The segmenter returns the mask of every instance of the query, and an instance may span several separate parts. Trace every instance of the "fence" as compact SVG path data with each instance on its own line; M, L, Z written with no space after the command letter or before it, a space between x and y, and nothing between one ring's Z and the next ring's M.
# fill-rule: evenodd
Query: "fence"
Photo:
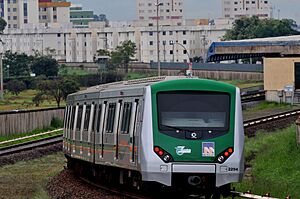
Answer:
M64 108L56 108L52 109L47 109L35 110L23 111L1 112L0 115L0 134L1 136L6 135L10 135L20 133L24 133L32 131L32 130L45 127L50 126L51 121L54 117L58 118L63 119L64 115Z

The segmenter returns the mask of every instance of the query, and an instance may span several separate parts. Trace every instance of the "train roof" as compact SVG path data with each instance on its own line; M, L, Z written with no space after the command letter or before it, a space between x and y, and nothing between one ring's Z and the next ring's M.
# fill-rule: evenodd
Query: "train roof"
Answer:
M85 98L86 98L86 94L92 94L90 95L91 97L96 94L101 93L101 96L105 98L105 97L119 95L119 91L121 90L123 91L127 90L126 94L132 95L139 95L145 87L161 82L166 82L170 80L174 80L195 79L200 79L197 77L177 76L162 76L158 77L155 77L139 79L134 80L122 81L111 83L99 85L87 88L86 90L80 91L76 93L71 94L68 96L68 100L76 99L79 100ZM218 82L217 85L225 85L229 86L230 85L229 84L222 82ZM209 81L214 82L214 86L216 82L211 80L203 79L201 80L203 81ZM230 86L234 87L235 86L231 85ZM124 92L123 95L125 95ZM80 97L83 96L85 97Z
M133 89L142 88L152 84L164 81L172 80L185 79L189 79L192 77L182 76L161 76L159 77L154 77L139 79L134 80L122 81L110 83L94 86L70 95L70 96L97 92L109 90L128 89ZM193 77L194 79L198 79L197 77Z

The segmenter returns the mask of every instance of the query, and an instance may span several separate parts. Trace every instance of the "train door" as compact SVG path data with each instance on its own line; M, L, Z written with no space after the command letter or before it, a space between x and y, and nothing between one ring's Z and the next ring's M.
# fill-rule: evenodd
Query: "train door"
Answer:
M76 156L76 133L78 128L78 124L80 119L77 117L80 115L79 112L79 103L75 105L75 107L74 116L72 120L73 120L72 125L71 123L72 129L70 135L70 145L71 157Z
M75 115L76 105L70 104L69 119L68 118L67 129L67 136L66 134L67 140L67 148L68 154L71 154L71 147L72 137L71 137L73 130Z
M83 121L80 134L81 148L81 153L82 159L86 160L87 161L93 161L92 151L93 147L93 145L91 141L92 126L95 107L95 102L90 100L88 101L86 101L84 105L82 117L83 117L82 120Z
M77 158L83 159L81 158L83 158L82 153L83 155L83 147L82 143L83 139L83 128L84 118L86 107L86 103L84 102L79 102L78 105L77 117L75 117L76 121L76 125L75 132L73 135L74 140L73 155Z
M299 63L295 63L295 71L294 69L295 73L295 90L299 90L300 88L300 63L298 62Z
M118 150L117 141L117 132L119 121L121 105L122 105L122 101L114 100L108 102L107 106L107 114L105 127L105 131L103 135L103 157L104 161L111 162L115 162L113 161L117 158L117 154L116 151Z
M135 133L136 119L138 107L138 101L133 98L129 98L125 100L124 99L122 111L121 112L120 123L118 131L118 144L119 148L118 152L118 156L120 164L130 166L133 161L134 163L134 155L135 141L134 143L135 137Z
M96 121L95 124L95 128L94 143L95 143L94 148L94 155L95 163L100 163L103 159L103 140L104 128L106 123L107 111L107 102L105 101L100 100L98 104L97 115Z

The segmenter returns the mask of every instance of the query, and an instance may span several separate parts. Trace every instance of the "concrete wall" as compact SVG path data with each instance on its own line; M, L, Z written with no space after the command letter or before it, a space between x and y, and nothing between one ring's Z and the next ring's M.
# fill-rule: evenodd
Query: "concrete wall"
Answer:
M290 85L294 85L294 80L295 82L294 75L294 66L295 62L300 62L300 58L264 58L264 86L265 90L270 91L279 91L283 90L285 86Z

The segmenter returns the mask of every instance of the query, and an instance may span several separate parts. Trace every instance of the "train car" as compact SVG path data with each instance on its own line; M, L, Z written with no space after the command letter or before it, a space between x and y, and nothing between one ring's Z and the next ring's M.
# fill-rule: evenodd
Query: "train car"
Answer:
M153 183L161 186L196 191L209 198L213 195L216 199L221 194L227 194L230 190L230 183L241 181L244 170L243 148L244 144L244 134L240 93L239 89L231 85L215 81L195 78L179 77L156 77L137 80L119 82L92 87L68 96L65 114L63 149L68 161L68 167L79 172L85 172L90 171L93 175L109 182L114 180L121 184L130 184L138 188L146 184Z

